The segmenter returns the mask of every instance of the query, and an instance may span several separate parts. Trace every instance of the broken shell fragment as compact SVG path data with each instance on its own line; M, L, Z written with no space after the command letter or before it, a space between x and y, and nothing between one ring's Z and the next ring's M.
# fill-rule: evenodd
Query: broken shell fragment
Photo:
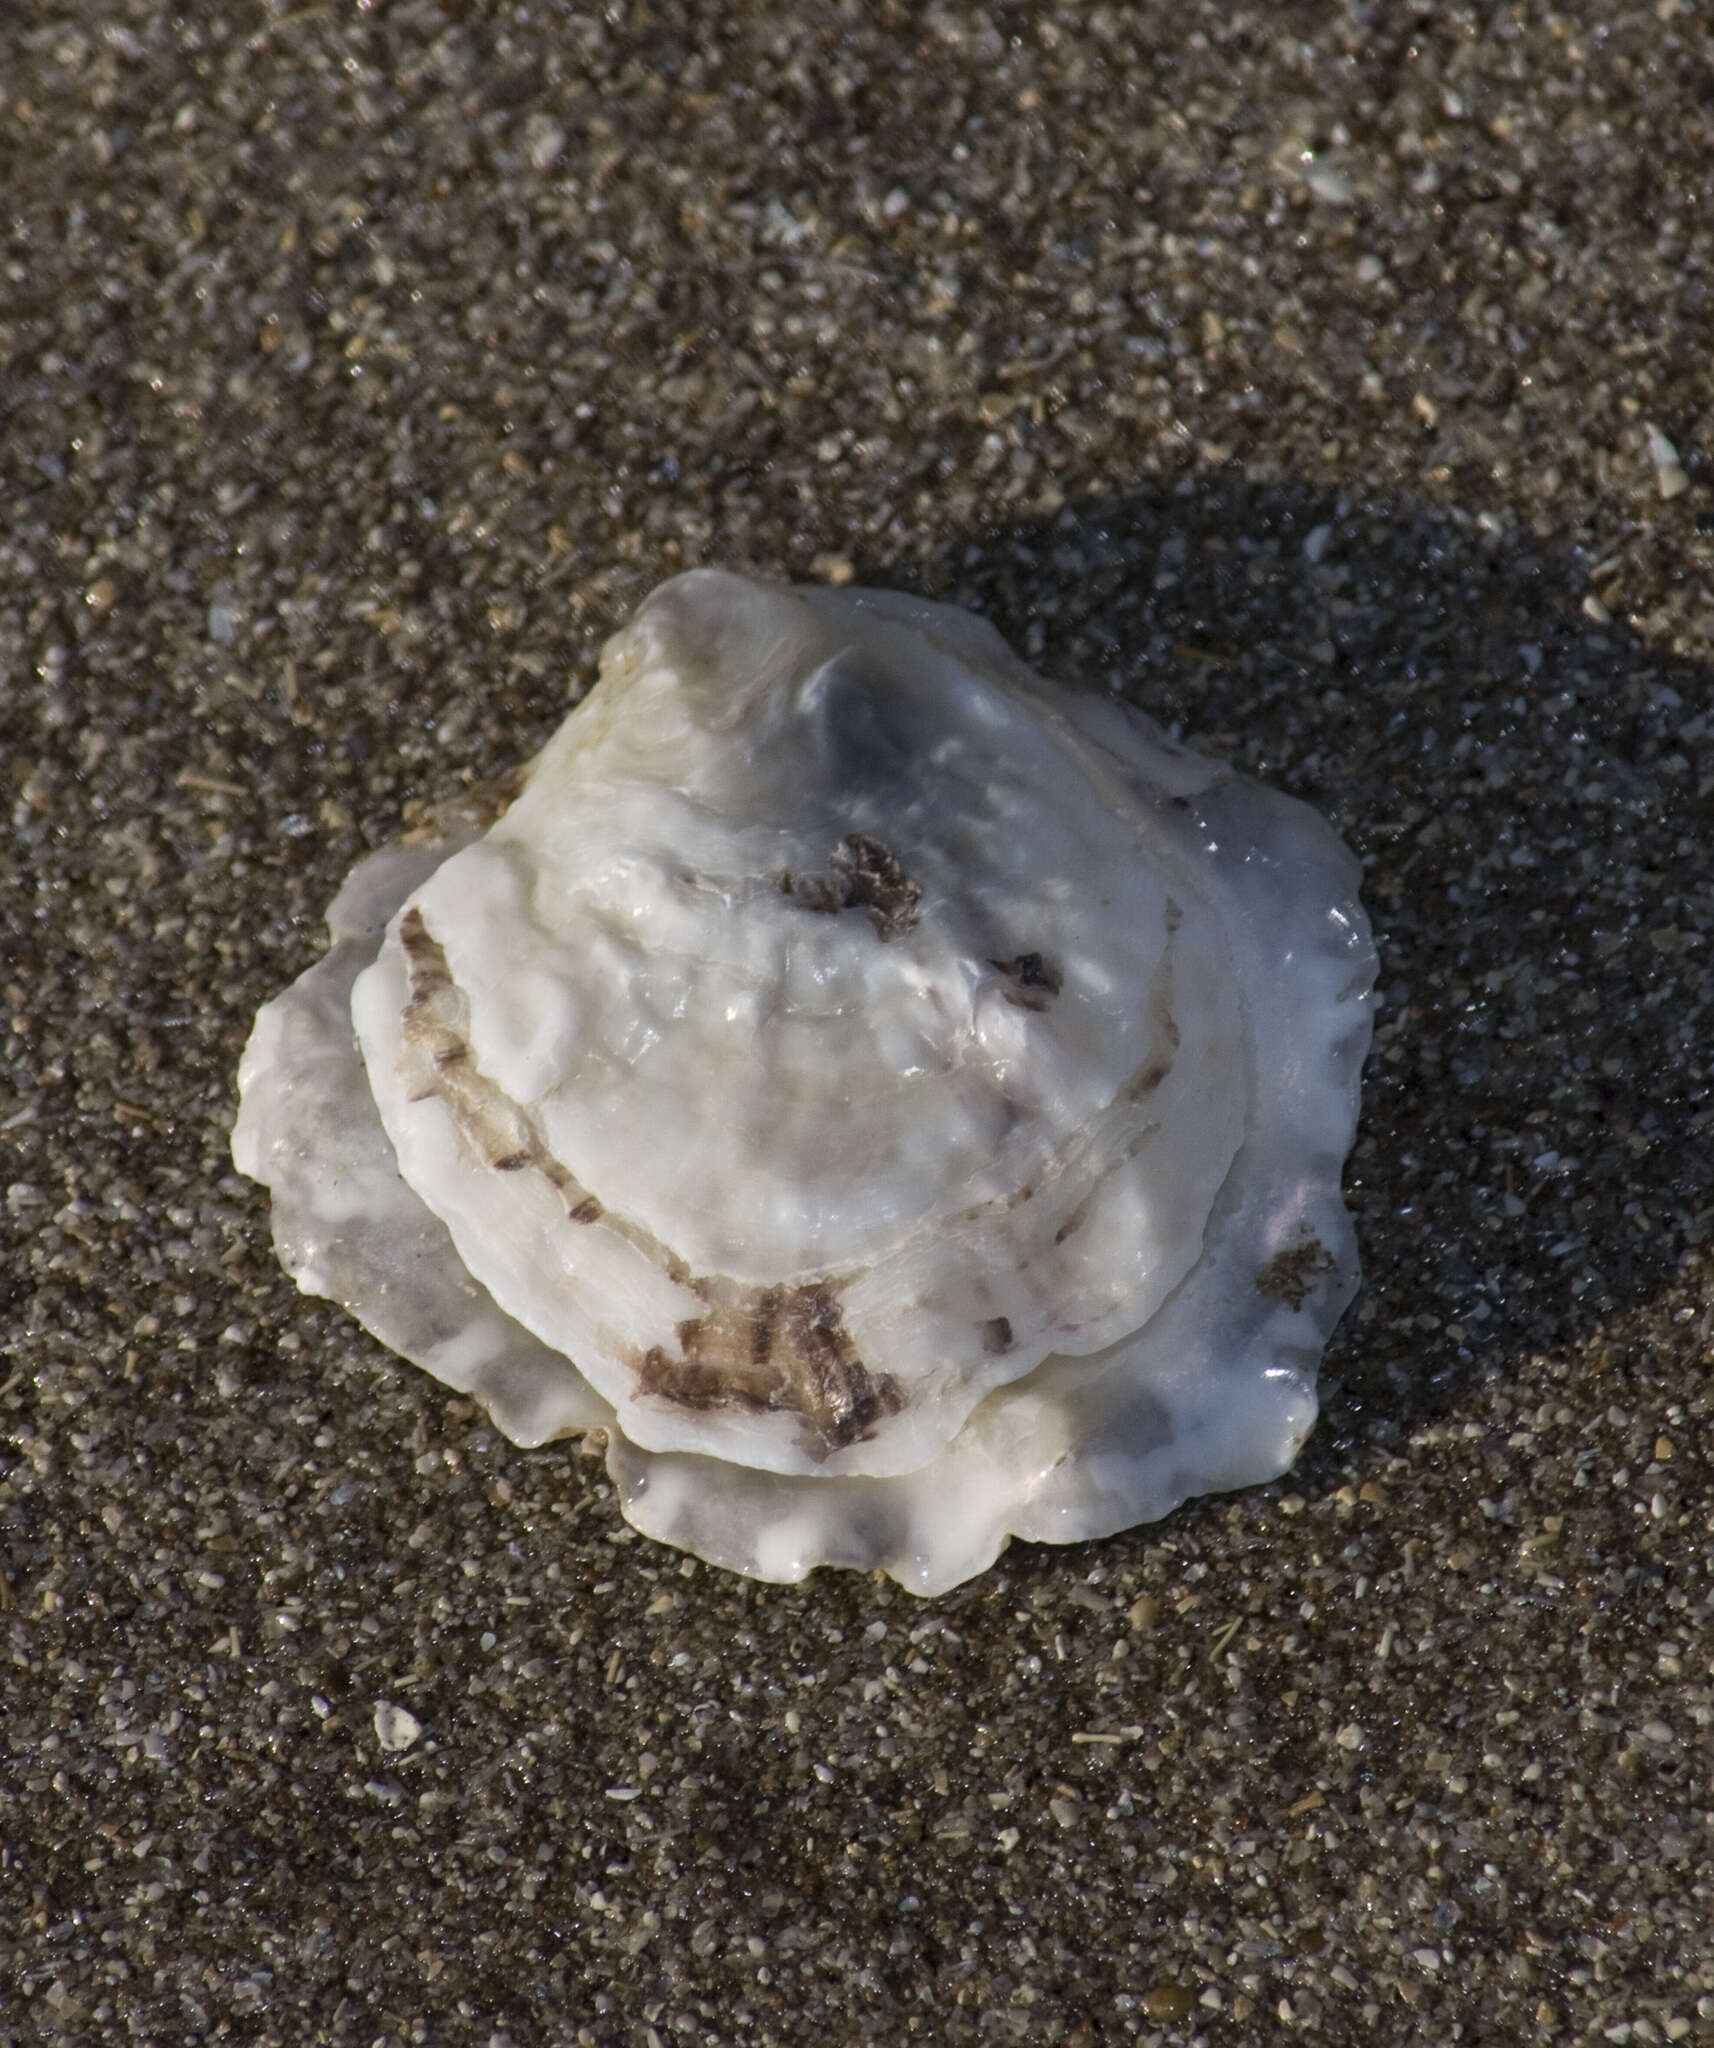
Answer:
M662 585L602 654L600 681L524 773L510 805L363 862L332 905L328 956L260 1014L242 1063L234 1160L273 1191L276 1247L301 1288L339 1300L385 1343L482 1402L518 1443L601 1430L624 1514L643 1532L754 1576L791 1581L821 1562L883 1568L916 1592L936 1593L985 1568L1011 1535L1070 1542L1160 1516L1188 1495L1271 1478L1290 1464L1314 1419L1317 1360L1358 1274L1338 1177L1354 1128L1375 961L1351 857L1312 811L1173 744L1127 704L1045 683L973 615L890 592L786 588L703 570Z

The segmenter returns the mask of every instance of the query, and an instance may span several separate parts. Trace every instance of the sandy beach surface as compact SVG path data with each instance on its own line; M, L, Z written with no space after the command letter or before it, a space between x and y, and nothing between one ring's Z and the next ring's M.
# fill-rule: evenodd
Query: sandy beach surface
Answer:
M1699 5L736 4L67 3L8 12L0 40L0 1244L0 2041L718 2048L731 2044L1652 2043L1714 2041L1714 855L1714 154L1707 15ZM1362 857L1382 954L1380 1019L1349 1183L1368 1277L1326 1360L1323 1421L1289 1477L1093 1546L1011 1549L988 1575L933 1603L851 1573L755 1586L633 1537L590 1450L524 1450L278 1270L263 1196L228 1161L236 1063L256 1007L312 962L341 876L413 813L527 757L591 679L595 647L662 576L697 562L892 585L977 605L1044 669L1130 694L1185 737L1325 809Z

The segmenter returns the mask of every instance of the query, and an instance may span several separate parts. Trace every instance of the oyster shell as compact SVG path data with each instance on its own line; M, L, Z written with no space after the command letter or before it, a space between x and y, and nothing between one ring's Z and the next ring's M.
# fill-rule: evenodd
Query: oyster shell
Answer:
M363 862L331 907L329 955L260 1014L241 1067L235 1162L273 1191L276 1247L301 1288L340 1300L386 1344L481 1401L520 1444L602 1429L625 1515L644 1532L761 1578L795 1579L820 1562L882 1567L923 1593L983 1570L1011 1534L1067 1542L1161 1515L1189 1494L1270 1478L1289 1465L1314 1419L1318 1356L1358 1277L1338 1176L1353 1133L1375 963L1351 857L1312 811L1173 744L1128 705L1043 682L973 615L884 591L790 589L703 570L662 585L602 654L600 682L521 777L521 792L487 828L470 816Z

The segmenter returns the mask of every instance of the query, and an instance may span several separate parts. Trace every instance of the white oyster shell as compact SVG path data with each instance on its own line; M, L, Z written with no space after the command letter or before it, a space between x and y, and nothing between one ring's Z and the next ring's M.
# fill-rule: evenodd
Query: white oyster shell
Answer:
M759 1577L794 1580L821 1562L883 1567L917 1592L939 1591L984 1568L1010 1535L1073 1541L1161 1515L1189 1494L1270 1478L1290 1463L1314 1419L1316 1363L1358 1270L1338 1176L1353 1133L1374 963L1353 860L1314 813L1175 746L1128 706L1044 683L970 614L886 592L797 590L701 571L665 584L603 653L600 683L548 744L499 821L365 861L332 906L329 956L261 1014L243 1062L234 1159L274 1192L276 1245L301 1287L343 1301L382 1341L483 1402L518 1442L601 1428L626 1516L645 1532Z

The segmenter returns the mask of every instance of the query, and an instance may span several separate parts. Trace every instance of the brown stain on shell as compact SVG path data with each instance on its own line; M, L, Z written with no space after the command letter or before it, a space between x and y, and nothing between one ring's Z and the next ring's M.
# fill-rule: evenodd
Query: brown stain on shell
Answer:
M1335 1269L1336 1261L1318 1239L1312 1236L1300 1244L1280 1251L1257 1274L1254 1284L1259 1293L1283 1303L1294 1311L1299 1310L1322 1277Z
M1063 988L1063 974L1056 964L1039 952L1032 951L1021 954L1010 960L993 959L987 963L1006 979L1005 1000L1014 1005L1038 1013L1047 1010Z
M679 1358L657 1345L643 1355L639 1377L640 1390L694 1410L735 1407L751 1412L788 1412L800 1418L818 1455L827 1456L868 1438L879 1422L903 1409L905 1397L892 1375L872 1373L859 1356L844 1323L836 1288L827 1280L752 1290L678 1326Z
M873 835L859 832L843 837L834 848L826 875L798 875L787 871L778 876L780 890L805 910L832 915L849 908L864 908L879 938L886 943L910 931L917 923L922 886L912 881L895 855Z

